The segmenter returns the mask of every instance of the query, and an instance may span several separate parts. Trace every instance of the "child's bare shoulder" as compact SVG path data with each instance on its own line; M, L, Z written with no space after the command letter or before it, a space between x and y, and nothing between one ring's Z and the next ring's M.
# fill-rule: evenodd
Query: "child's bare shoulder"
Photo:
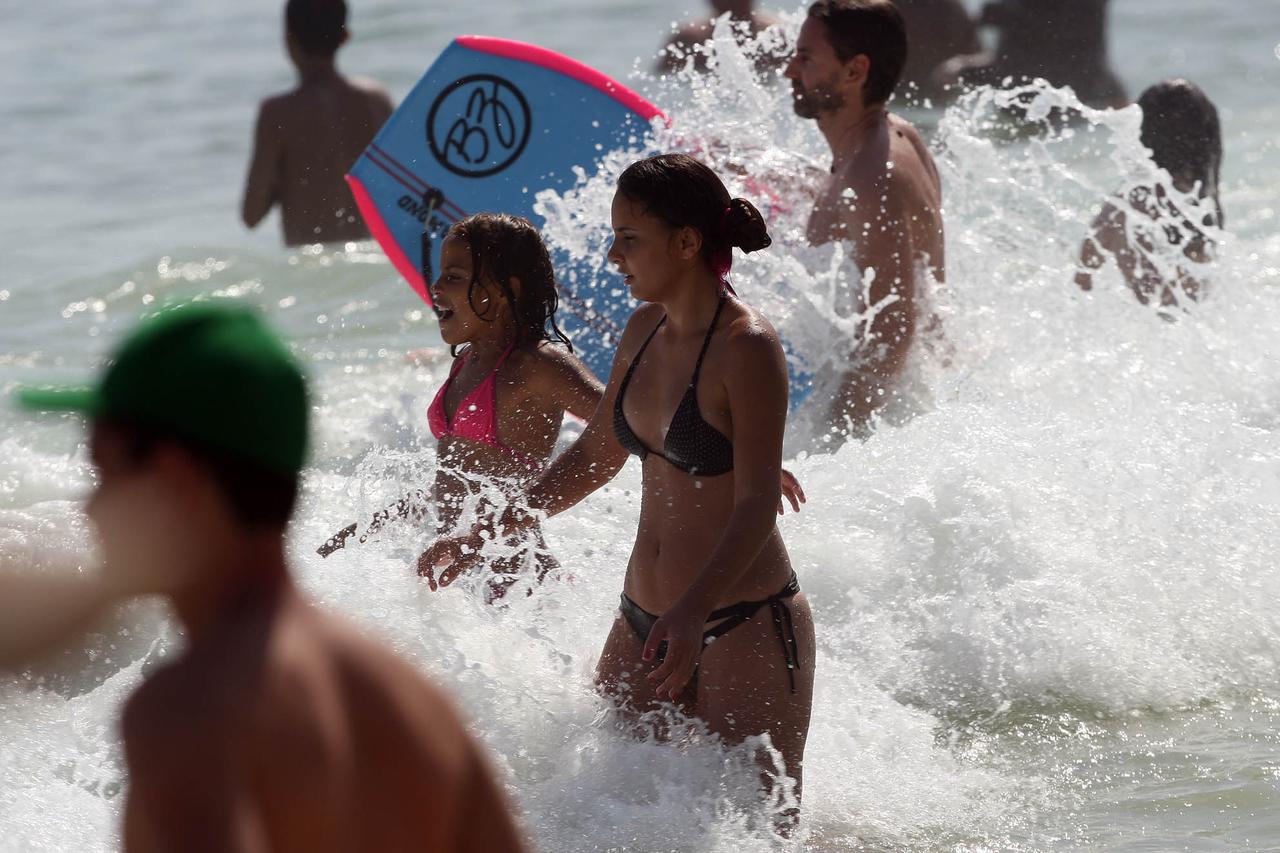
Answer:
M509 360L513 368L527 380L545 379L550 378L561 371L577 364L577 360L563 344L540 340L535 346L521 348L513 352Z

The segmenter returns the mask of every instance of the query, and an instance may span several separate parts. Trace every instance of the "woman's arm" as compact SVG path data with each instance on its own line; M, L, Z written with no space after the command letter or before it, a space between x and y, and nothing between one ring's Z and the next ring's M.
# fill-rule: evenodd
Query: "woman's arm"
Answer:
M785 358L776 333L762 318L731 334L729 341L732 370L725 380L733 426L734 468L734 508L717 545L700 573L679 600L657 620L645 644L644 658L651 661L663 639L669 644L664 662L647 677L658 684L657 695L674 699L691 677L702 647L702 636L706 619L726 590L738 582L756 560L775 527L775 515L781 492L780 481L783 436L788 404Z
M643 337L648 335L659 321L662 309L655 305L646 305L637 310L630 319L619 343L607 385L592 407L586 429L570 447L526 488L524 505L530 510L548 516L553 516L570 508L612 479L626 462L628 453L618 442L613 430L613 410L619 386ZM591 384L580 377L578 390L565 392L566 410L575 414L569 403L585 412L590 402ZM587 376L592 376L577 359L573 359Z

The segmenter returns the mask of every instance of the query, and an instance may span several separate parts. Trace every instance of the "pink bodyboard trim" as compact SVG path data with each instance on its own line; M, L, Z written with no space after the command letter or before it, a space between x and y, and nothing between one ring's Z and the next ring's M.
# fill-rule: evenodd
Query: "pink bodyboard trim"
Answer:
M459 45L470 50L513 59L549 69L593 87L616 100L624 106L649 121L656 117L667 118L659 109L637 93L596 70L576 60L542 47L512 40L480 36L459 36L455 40Z
M346 178L359 210L374 237L397 271L405 278L416 293L431 307L432 301L421 273L409 259L394 238L389 228L380 214L371 196L360 180L353 175L347 174Z

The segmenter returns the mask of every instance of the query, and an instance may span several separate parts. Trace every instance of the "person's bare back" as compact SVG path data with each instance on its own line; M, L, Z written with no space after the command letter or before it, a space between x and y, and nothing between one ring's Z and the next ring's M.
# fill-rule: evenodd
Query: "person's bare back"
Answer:
M285 245L367 239L368 233L343 176L394 110L386 91L371 81L345 77L337 71L334 55L347 38L345 5L325 0L294 0L287 11L286 40L289 54L301 77L296 89L264 100L259 111L254 145L241 214L247 227L254 228L275 204L280 204Z
M286 245L363 239L369 236L343 176L394 110L386 92L371 82L345 79L335 73L331 78L303 82L296 90L264 100L260 111L254 157L246 190L244 220L252 228L275 203L280 205Z
M289 585L230 614L176 661L152 675L126 706L123 730L132 785L124 829L129 851L168 850L176 838L191 839L185 849L247 850L512 851L521 849L502 797L448 702L405 663L309 605Z

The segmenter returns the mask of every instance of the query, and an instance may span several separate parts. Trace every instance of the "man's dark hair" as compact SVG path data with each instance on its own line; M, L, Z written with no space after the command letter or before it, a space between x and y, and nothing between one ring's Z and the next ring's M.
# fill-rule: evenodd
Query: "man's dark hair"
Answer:
M347 6L345 0L288 0L285 13L287 30L295 39L302 50L307 54L320 57L332 57L341 45L347 18Z
M823 22L828 38L840 62L847 62L858 55L867 55L870 65L864 92L864 105L883 103L889 99L901 77L906 63L908 47L905 24L900 12L890 0L818 0L808 8L808 17Z
M109 430L120 439L130 462L135 465L142 464L162 443L175 443L205 467L218 485L235 518L248 529L282 528L287 525L295 506L299 488L299 475L295 473L282 473L162 429L134 424L126 421L106 419L95 422L95 427Z

